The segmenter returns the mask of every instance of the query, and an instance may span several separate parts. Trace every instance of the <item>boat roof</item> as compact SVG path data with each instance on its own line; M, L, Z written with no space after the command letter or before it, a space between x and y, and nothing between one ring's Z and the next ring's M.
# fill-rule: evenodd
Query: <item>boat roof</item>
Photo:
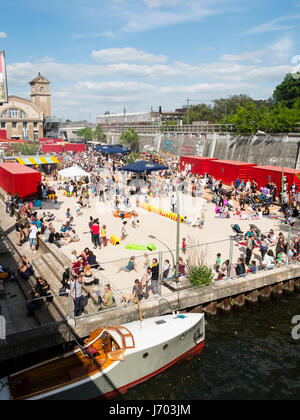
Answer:
M142 321L142 327L140 321L131 322L123 325L125 327L132 333L135 343L135 349L130 349L126 350L127 354L147 349L168 341L190 329L201 320L204 316L203 314L193 313L187 314L173 315L166 315L158 317L153 317Z

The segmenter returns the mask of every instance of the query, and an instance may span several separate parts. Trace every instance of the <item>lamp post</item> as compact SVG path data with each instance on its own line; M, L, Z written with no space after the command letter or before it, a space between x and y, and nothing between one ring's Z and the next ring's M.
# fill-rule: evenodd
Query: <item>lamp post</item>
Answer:
M177 223L176 240L176 277L178 280L179 276L179 268L180 238L180 202L178 186L177 185L175 181L176 199ZM149 145L145 145L147 146L144 146L144 151L153 152L160 156L160 157L164 158L165 157L155 150L155 148ZM169 164L167 162L166 166L167 165L172 175L172 178L175 180L174 172L173 171Z
M283 206L283 193L284 177L284 155L282 154L282 180L281 197L281 203ZM271 138L272 139L276 142L278 141L274 138L274 137L267 133L261 130L258 130L256 134L261 134Z

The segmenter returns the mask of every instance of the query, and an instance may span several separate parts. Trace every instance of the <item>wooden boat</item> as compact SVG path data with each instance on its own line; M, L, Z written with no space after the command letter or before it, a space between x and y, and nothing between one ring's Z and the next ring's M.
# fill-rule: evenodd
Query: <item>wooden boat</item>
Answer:
M83 347L80 346L73 351L13 374L0 381L0 400L37 400L42 399L59 400L84 400L102 398L111 398L125 392L130 388L158 374L182 359L188 359L201 352L204 346L205 324L203 314L190 313L182 315L169 315L147 319L142 322L133 322L119 326L109 326L93 332Z

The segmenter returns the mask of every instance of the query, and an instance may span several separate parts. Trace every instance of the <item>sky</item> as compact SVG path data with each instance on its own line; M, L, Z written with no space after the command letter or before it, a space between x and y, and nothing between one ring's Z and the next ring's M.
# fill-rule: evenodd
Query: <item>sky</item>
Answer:
M247 94L256 99L266 99L271 97L275 88L300 62L300 0L191 0L54 0L47 2L36 0L1 0L0 47L6 55L9 94L30 98L29 83L39 72L51 81L52 115L63 119L95 121L97 116L103 115L107 111L114 113L129 113L157 110L161 105L163 111L172 111L185 105L188 98L191 104L203 103L212 104L213 99L226 98L235 94Z

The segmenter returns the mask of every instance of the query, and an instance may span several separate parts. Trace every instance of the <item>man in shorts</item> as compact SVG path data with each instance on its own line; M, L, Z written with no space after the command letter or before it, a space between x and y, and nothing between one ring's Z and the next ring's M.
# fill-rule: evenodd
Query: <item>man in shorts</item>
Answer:
M31 223L30 226L29 234L29 238L30 252L36 252L37 239L38 229L35 223Z

